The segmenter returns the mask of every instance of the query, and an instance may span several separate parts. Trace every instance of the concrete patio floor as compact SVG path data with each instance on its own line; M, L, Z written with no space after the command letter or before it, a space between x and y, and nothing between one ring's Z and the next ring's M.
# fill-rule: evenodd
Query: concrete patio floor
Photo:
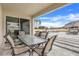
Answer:
M48 54L48 56L79 56L79 34L77 35L73 35L69 34L69 35L64 32L60 32L56 33L50 33L49 37L50 35L54 35L57 34L58 36L55 42L54 43L53 47L52 48L52 52L51 50ZM5 48L0 50L0 56L11 56L11 50L8 48L11 48L7 45L5 45ZM20 54L19 56L29 56L29 53L22 53L24 54ZM35 54L34 52L34 56L37 56L36 52Z

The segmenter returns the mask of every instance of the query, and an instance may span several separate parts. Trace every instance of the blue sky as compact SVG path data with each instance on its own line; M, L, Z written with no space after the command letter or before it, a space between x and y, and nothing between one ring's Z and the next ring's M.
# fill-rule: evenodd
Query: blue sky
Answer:
M54 11L55 12L48 13L39 17L36 18L36 20L40 20L41 22L40 26L53 27L61 27L70 22L73 21L79 20L79 3L76 3L69 5L62 8Z

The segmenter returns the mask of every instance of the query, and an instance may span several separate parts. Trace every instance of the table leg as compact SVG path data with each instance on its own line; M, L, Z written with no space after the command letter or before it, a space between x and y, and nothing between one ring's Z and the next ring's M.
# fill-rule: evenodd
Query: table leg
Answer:
M33 51L34 50L30 49L29 56L33 56Z

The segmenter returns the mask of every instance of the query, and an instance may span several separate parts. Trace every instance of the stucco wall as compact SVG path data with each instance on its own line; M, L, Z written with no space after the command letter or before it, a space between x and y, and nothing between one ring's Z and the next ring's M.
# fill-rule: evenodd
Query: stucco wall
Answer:
M0 4L0 47L2 47L3 40L3 36L2 25L2 6Z
M3 9L3 21L4 25L3 23L4 29L3 27L4 31L4 35L6 32L6 16L10 16L20 18L29 19L30 21L30 25L31 23L31 17L29 16L17 13L10 12L8 11L4 11ZM31 33L31 24L30 26L30 35Z

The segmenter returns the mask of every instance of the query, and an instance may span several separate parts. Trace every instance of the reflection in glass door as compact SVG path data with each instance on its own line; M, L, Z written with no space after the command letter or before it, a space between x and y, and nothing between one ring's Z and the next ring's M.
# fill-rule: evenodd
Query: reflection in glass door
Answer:
M20 27L23 32L24 30L26 34L30 34L30 21L26 19L20 19L20 23L21 27Z

